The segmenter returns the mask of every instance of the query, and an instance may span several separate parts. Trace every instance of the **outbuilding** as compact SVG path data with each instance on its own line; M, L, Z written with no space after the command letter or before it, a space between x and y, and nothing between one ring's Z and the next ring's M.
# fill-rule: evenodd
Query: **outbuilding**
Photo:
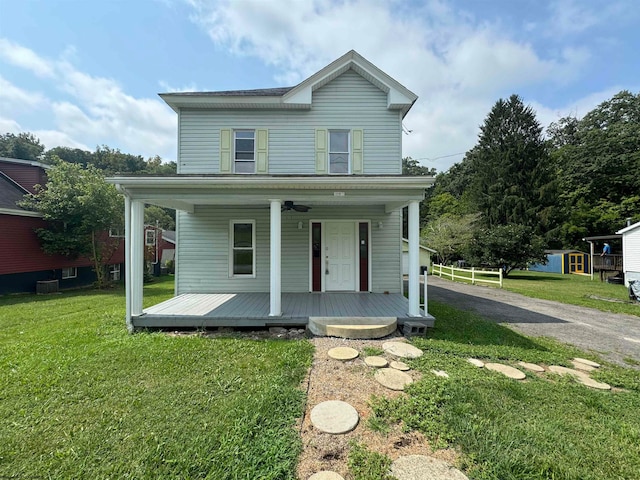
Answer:
M618 231L617 234L622 235L623 269L625 284L628 288L630 280L640 281L640 221Z
M567 274L571 273L576 274L590 274L590 263L589 254L576 250L546 250L547 260L547 264L534 264L529 267L530 271Z

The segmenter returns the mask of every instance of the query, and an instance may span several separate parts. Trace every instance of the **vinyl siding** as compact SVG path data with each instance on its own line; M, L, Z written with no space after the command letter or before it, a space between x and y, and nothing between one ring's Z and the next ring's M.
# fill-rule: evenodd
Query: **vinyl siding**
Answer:
M364 129L364 174L401 174L401 123L399 111L387 110L387 95L356 73L350 70L313 93L313 101L311 110L208 110L182 109L179 116L179 155L178 172L184 174L219 174L219 145L221 128L246 129L269 128L268 160L269 174L315 174L315 128L342 129Z
M219 293L268 292L270 279L269 224L269 208L266 204L264 209L233 207L219 207L201 206L192 214L178 212L179 220L177 260L179 271L176 294L189 293ZM382 206L376 207L317 207L306 214L284 212L282 216L282 292L309 292L309 220L329 220L336 219L371 220L372 279L371 286L373 292L400 293L401 246L400 241L401 218L399 212L385 214ZM251 219L256 221L256 278L229 278L229 220ZM298 230L298 221L303 221L303 230ZM383 229L378 228L378 222L383 222Z
M640 273L640 227L623 234L623 259L625 272L633 272Z

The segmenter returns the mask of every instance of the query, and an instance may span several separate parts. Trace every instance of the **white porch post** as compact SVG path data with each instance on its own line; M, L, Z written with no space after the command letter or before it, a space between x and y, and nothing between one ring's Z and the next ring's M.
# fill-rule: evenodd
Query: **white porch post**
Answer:
M419 202L414 200L409 202L408 211L408 246L409 276L408 283L409 289L408 293L409 305L409 316L420 316L419 303Z
M126 323L127 329L131 334L134 328L133 327L131 315L132 311L131 304L132 296L131 287L132 281L131 269L132 265L131 258L131 200L125 193L124 197L125 211L125 286L126 308Z
M270 311L269 316L282 316L281 301L281 200L270 200Z
M131 251L130 254L131 306L131 315L136 316L142 314L143 299L144 261L144 203L138 200L131 200L131 224L130 235L131 239L130 246Z

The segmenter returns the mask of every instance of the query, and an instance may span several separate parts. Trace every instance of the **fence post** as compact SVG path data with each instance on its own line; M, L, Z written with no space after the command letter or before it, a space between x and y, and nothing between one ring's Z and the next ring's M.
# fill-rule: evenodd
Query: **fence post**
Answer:
M472 285L475 285L475 267L471 267L471 271L472 275L471 277L472 281Z
M499 270L499 280L500 288L502 288L503 284L503 272L501 267Z
M423 296L424 300L424 304L423 308L424 314L426 317L428 314L428 305L427 284L427 276L428 272L426 271L425 270L424 277L424 291Z

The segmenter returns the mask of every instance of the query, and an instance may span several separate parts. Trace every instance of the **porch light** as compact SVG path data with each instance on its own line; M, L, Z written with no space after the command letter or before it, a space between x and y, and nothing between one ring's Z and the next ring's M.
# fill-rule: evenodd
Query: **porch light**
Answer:
M384 222L380 221L378 223L378 229L382 229L383 227L383 223Z
M301 221L299 221L297 225L298 230L302 230L303 228L303 222Z

